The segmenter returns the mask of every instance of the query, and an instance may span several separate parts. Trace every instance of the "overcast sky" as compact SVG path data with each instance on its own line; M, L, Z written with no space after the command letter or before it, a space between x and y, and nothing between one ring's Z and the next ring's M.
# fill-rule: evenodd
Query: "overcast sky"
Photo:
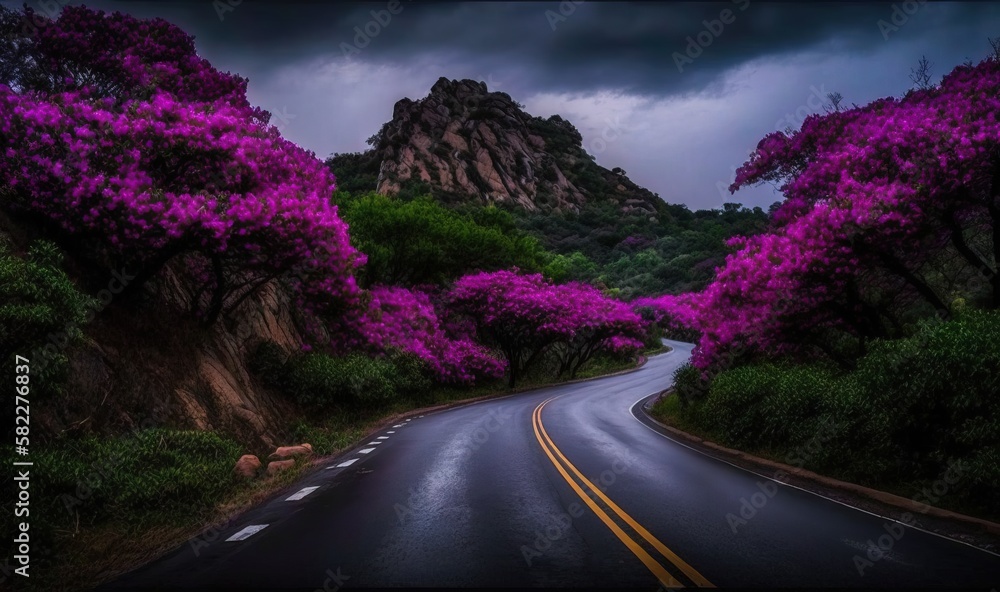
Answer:
M480 3L387 1L360 4L247 0L192 1L94 0L83 3L91 7L166 18L194 35L199 52L217 67L248 77L250 102L270 110L285 136L325 158L332 153L364 150L366 139L391 117L393 104L402 97L421 99L439 77L477 79L523 103L531 115L561 114L583 133L585 147L603 167L623 167L631 179L667 200L697 208L714 208L729 200L765 207L779 198L771 186L744 189L731 196L723 190L748 153L766 133L800 124L805 115L822 111L826 93L839 91L847 104L864 104L882 96L901 96L912 84L909 73L923 54L930 60L935 81L968 58L978 63L988 51L987 37L1000 35L1000 3L931 3L927 2L799 4L738 0L730 2L673 4L573 2ZM82 2L28 0L28 4L44 15L53 6ZM18 8L22 0L2 3Z

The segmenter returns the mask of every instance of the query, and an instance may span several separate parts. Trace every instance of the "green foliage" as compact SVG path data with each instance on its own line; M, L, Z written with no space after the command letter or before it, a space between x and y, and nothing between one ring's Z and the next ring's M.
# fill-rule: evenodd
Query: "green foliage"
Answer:
M568 255L554 255L545 266L542 271L545 276L554 282L561 283L572 281L592 282L598 277L599 268L581 252L576 251Z
M879 407L891 411L887 424L892 440L906 456L901 470L931 477L943 465L954 459L964 459L972 465L969 482L985 492L1000 485L1000 465L995 464L1000 455L1000 328L1000 311L969 311L948 322L928 322L912 338L876 343L860 362L855 373L858 381L866 386L868 394Z
M369 429L366 422L367 415L356 416L348 414L340 414L323 418L321 422L315 422L314 417L309 420L301 419L296 420L288 427L289 442L309 442L313 447L314 453L320 455L328 455L357 443L359 439L367 434Z
M336 153L326 160L326 164L334 174L337 191L345 191L354 193L372 191L376 190L381 162L375 151L352 153Z
M655 352L664 351L669 348L663 344L662 339L663 336L661 328L655 323L649 323L644 337L644 352Z
M582 136L573 124L556 114L547 118L535 117L528 121L529 130L534 134L544 138L546 153L573 156L581 157L584 153L582 146Z
M454 237L448 222L457 212L486 229L495 226L473 214L481 197L449 193L423 181L403 180L394 198L382 198L383 202L363 206L354 214L341 210L351 227L352 241L369 256L369 268L362 272L362 281L398 284L434 283L446 281L473 269L494 270L513 265L527 271L541 271L547 260L544 250L559 256L577 258L570 261L556 259L545 272L552 279L597 282L619 290L622 298L702 290L729 251L724 242L732 236L757 234L767 226L768 212L728 202L720 209L691 212L686 206L663 203L657 195L632 183L620 168L605 171L583 147L581 134L571 123L556 115L548 118L535 117L528 121L529 131L545 140L545 154L531 169L537 181L543 181L534 199L543 209L534 213L507 203L517 227L495 227L513 241L525 233L534 240L516 246L495 238L477 243L472 238L483 231L458 233L472 243L448 249ZM338 194L373 191L381 165L374 149L364 153L334 155L327 163L337 176ZM558 169L587 197L579 212L551 210L559 203L548 184L557 181ZM390 202L428 202L427 196L454 209L434 213L424 206L402 211ZM654 214L645 209L624 212L622 202L633 198L653 206ZM467 173L479 193L489 192L489 184L470 166ZM528 174L526 164L518 158L510 171L517 176ZM497 253L481 261L468 261L469 254L484 255ZM335 196L337 202L344 206L359 199ZM381 145L385 128L372 138ZM463 163L474 159L470 153L458 156ZM412 245L412 249L404 251L399 245ZM383 208L387 216L383 221L379 216Z
M290 359L285 376L287 392L303 406L316 409L326 409L339 404L364 404L377 405L390 401L395 393L393 386L394 368L389 360L369 357L359 354L353 354L343 357L333 357L320 353L309 353Z
M57 351L44 366L40 360L33 360L33 371L38 372L35 392L59 392L67 369L67 359L62 348L80 340L83 335L81 328L89 320L89 316L99 305L98 301L80 292L61 268L62 256L55 245L44 240L31 244L25 259L14 254L0 241L0 357L6 369L11 368L13 355L31 356L49 343L50 339Z
M76 527L97 524L112 518L134 523L141 521L162 522L182 520L211 510L235 489L236 483L232 467L243 451L241 445L214 432L152 429L104 440L93 436L80 440L56 440L33 450L32 495L44 504L38 513L33 512L32 530L47 538L56 530L71 531Z
M689 364L685 364L674 371L673 378L673 382L675 393L678 397L682 405L688 405L703 398L707 391L707 382L703 379L699 370Z
M596 355L585 363L576 374L574 378L581 379L586 379L601 376L636 368L636 361L633 357L629 356L616 355L608 353L602 353Z
M538 241L514 229L509 217L492 208L486 208L476 215L450 210L427 197L408 201L371 193L345 201L341 213L350 226L351 239L355 246L368 256L368 263L361 272L367 284L413 285L425 283L443 283L474 270L497 270L516 266L526 271L539 271L546 256Z
M388 359L394 367L394 388L401 394L423 394L430 390L434 383L429 374L426 363L416 355L397 350L391 350L388 355Z
M835 398L838 394L830 389L836 381L828 372L820 368L809 366L783 368L770 365L741 367L722 373L712 382L710 393L705 402L704 412L709 416L717 419L725 434L740 446L770 449L777 445L800 445L817 431L817 422L821 415L822 400L828 397Z
M688 409L686 419L720 436L726 444L742 449L772 451L786 456L785 462L870 483L921 484L940 479L952 463L963 462L966 470L949 494L966 503L992 499L1000 481L1000 353L1000 311L967 311L949 322L926 322L912 338L875 342L853 372L841 373L819 365L800 366L761 364L733 368L716 375L704 400ZM690 369L682 368L675 377L679 393L690 391L697 382ZM998 507L984 507L987 512L998 512Z
M288 357L278 345L272 342L263 342L248 356L248 366L265 384L285 393L307 409L327 411L336 408L356 407L365 408L377 408L406 396L426 394L433 384L425 363L415 355L395 350L382 357L372 357L359 353L338 357L316 352L298 354Z
M695 291L704 287L714 277L714 269L721 264L729 251L724 242L736 234L753 235L766 228L768 214L759 208L733 208L692 212L684 206L664 204L660 213L651 220L648 213L624 213L616 202L593 199L584 204L579 213L536 213L515 209L514 214L521 228L538 238L544 248L556 255L547 274L567 280L598 281L621 289L622 297L628 299L642 295ZM583 258L592 264L573 267L559 256Z

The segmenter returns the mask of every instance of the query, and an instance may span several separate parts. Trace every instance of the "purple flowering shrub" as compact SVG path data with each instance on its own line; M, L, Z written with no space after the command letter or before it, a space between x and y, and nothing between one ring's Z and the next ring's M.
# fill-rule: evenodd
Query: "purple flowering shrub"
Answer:
M701 335L692 363L704 371L736 356L817 355L843 361L842 343L854 343L853 356L861 355L871 340L902 336L907 318L949 313L951 294L960 294L987 308L1000 307L1000 120L1000 63L988 59L976 66L959 66L932 89L912 92L900 100L889 98L846 111L808 117L800 130L789 135L778 131L765 137L738 173L731 190L762 181L780 182L786 200L774 215L769 233L729 241L734 251L718 270L715 280L700 293L643 300L666 322L696 329ZM927 279L947 268L953 284L945 285Z
M641 318L626 305L603 295L594 287L577 283L554 285L539 274L522 275L515 270L466 275L457 280L447 299L455 311L472 319L482 342L496 344L508 362L509 378L511 386L529 365L547 351L554 350L560 362L559 374L568 371L571 375L597 352L633 352L641 348L644 328Z

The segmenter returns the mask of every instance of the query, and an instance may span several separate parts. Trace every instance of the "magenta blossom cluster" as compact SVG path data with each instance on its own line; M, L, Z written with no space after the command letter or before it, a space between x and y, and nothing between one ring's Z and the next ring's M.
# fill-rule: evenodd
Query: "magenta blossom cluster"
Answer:
M641 347L644 330L642 319L625 304L607 297L594 287L578 283L554 285L539 274L521 274L514 270L471 274L458 279L449 295L449 301L456 311L472 317L482 340L497 345L509 363L511 384L515 383L519 373L540 355L551 348L556 350L562 365L561 371L573 372L597 351L629 352Z
M895 319L886 302L918 301L944 312L949 302L917 270L947 248L953 250L958 271L964 268L989 278L992 306L1000 306L1000 239L1000 63L989 59L976 66L960 66L943 78L939 87L910 93L902 99L883 99L852 110L808 117L798 132L769 134L738 173L732 189L763 181L781 182L786 200L774 216L771 232L729 242L735 251L717 271L716 280L700 293L650 301L666 321L697 329L702 335L692 363L705 370L728 354L754 352L767 356L831 348L829 335L840 334L863 340L887 335L886 325ZM972 247L970 236L993 237L987 252Z
M269 114L250 105L246 97L247 79L227 72L220 72L197 53L192 36L162 18L140 19L119 12L109 13L80 6L65 6L55 21L39 15L27 6L25 10L25 23L32 23L34 35L27 42L33 43L35 58L48 74L52 84L49 90L60 91L79 90L88 86L94 92L120 100L147 97L156 91L168 93L180 101L224 103L263 123L268 122Z
M372 298L366 313L357 318L350 329L359 341L349 345L358 346L377 351L385 351L392 348L415 355L426 364L438 382L448 384L471 384L486 379L503 377L507 364L492 355L487 349L465 336L448 334L428 294L415 289L376 285L370 292Z
M126 263L145 279L177 255L197 253L212 261L214 290L221 291L296 269L300 294L319 310L343 311L356 304L358 291L352 271L365 260L349 243L347 228L329 197L335 187L331 172L315 155L286 140L245 99L246 80L216 71L195 53L192 38L163 20L144 21L122 14L107 15L80 7L67 7L58 20L38 29L36 42L54 75L65 73L68 81L63 90L13 89L0 84L0 180L4 208L33 214L98 247L96 255Z
M104 100L91 100L82 90L45 97L18 95L0 86L0 180L11 196L8 206L43 216L69 233L101 238L110 253L141 262L155 258L158 253L191 251L237 259L251 267L287 268L297 264L322 271L323 279L304 288L314 294L350 298L357 291L351 272L361 261L349 243L347 229L328 198L335 185L331 173L314 155L281 138L275 129L249 121L240 111L224 104L189 103L159 92L148 101L135 101L118 110Z

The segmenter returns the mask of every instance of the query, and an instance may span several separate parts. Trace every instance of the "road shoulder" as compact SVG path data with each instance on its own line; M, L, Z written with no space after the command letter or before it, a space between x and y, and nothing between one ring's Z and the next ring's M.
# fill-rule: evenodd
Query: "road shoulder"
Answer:
M758 475L795 487L845 505L903 524L914 523L912 517L916 517L916 528L977 547L995 554L1000 554L1000 524L928 505L908 498L820 475L814 472L719 445L660 422L650 414L650 407L660 396L669 395L665 390L645 397L633 406L632 411L637 420L665 437L708 456Z

